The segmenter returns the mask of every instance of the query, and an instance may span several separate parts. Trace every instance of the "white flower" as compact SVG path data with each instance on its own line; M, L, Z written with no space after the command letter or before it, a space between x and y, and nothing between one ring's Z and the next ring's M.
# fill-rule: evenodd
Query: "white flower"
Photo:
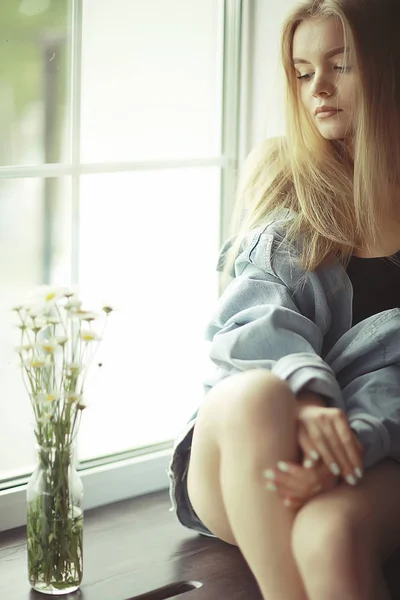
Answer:
M56 336L56 340L58 345L62 346L67 342L69 338L66 336Z
M82 302L74 293L73 295L69 297L67 302L64 306L64 309L72 313L75 313L79 311L82 304Z
M80 410L84 410L87 406L87 404L85 402L81 401L77 404L77 409Z
M80 320L90 322L95 320L99 318L99 315L90 311L80 310L77 312L77 316L78 316Z
M46 318L48 324L56 326L62 323L58 317L52 317L50 316Z
M83 398L82 394L72 392L67 394L67 398L71 403L75 403L79 404L81 403Z
M36 300L40 301L42 300L47 305L51 305L63 298L69 293L69 289L65 287L59 287L48 285L44 285L37 288L35 292Z
M23 361L25 367L30 368L39 369L45 367L49 364L47 358L38 356L33 356L30 360L28 359Z
M90 330L85 330L87 331L81 331L80 333L80 337L83 341L87 342L96 341L100 341L101 339L99 335L94 331Z
M31 293L24 307L32 317L43 315L51 310L60 299L65 298L68 291L68 289L63 287L47 286L39 286Z
M32 323L28 324L28 328L32 330L33 332L37 333L41 330L45 328L47 324L46 320L40 317L34 317Z
M16 352L20 355L33 349L33 348L32 344L27 344L20 346L16 347Z
M53 403L54 401L58 400L59 396L59 394L55 391L51 391L53 392L44 392L38 393L35 397L35 398L41 405L45 405L49 403Z
M43 412L39 418L38 416L38 423L43 424L49 423L51 420L52 416L53 416L51 412Z
M42 341L41 341L36 344L37 347L41 349L45 352L49 354L53 354L57 348L58 347L58 343L56 339L46 339Z
M68 371L77 373L78 372L80 372L83 368L83 367L80 363L74 362L70 362L72 363L68 363L65 368Z

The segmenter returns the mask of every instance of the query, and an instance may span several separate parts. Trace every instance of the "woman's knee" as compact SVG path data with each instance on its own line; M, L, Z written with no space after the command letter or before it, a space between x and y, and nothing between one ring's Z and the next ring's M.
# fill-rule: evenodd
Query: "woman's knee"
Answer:
M253 426L261 426L264 430L268 429L275 430L280 423L285 424L288 420L295 421L296 399L288 384L265 369L254 369L232 376L230 395L226 403L226 410L224 421L226 431L230 434L239 430L251 431Z

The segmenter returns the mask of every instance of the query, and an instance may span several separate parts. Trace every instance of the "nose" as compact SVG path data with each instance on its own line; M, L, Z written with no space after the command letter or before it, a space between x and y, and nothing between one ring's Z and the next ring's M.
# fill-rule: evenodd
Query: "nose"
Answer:
M314 97L328 97L333 95L335 88L334 84L327 79L327 78L320 75L319 76L315 75L312 81L311 90Z

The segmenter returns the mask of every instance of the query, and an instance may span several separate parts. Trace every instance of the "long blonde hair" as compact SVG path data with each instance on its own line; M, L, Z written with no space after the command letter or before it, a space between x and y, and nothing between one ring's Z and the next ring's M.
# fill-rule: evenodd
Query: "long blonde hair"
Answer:
M400 37L397 30L400 10L399 0L308 0L300 3L288 16L282 26L281 53L286 85L286 137L266 140L248 155L239 174L235 207L232 218L230 233L234 241L225 258L224 274L230 273L245 236L252 230L266 223L281 208L291 209L292 218L288 220L285 240L291 244L302 238L300 259L304 269L311 271L335 257L345 265L355 248L372 247L378 236L380 224L392 217L396 199L391 186L398 186L397 170L400 166ZM304 19L337 17L342 24L346 45L350 47L353 55L352 63L359 79L355 119L352 158L343 142L324 139L302 106L299 98L296 74L292 62L293 37L297 27Z

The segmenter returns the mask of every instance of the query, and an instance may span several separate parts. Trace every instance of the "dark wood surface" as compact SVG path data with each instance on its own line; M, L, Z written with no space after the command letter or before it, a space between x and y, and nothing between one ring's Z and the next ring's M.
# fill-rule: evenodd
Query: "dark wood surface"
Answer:
M138 498L113 504L86 512L84 523L84 578L80 589L76 593L62 596L67 599L82 600L163 600L169 598L184 600L262 600L257 585L239 550L218 540L199 535L181 526L173 513L168 511L170 504L167 490ZM31 590L27 579L25 527L0 534L0 600L43 600L45 596ZM386 569L386 574L391 586L393 600L400 600L400 593L395 590L399 583L400 555L391 560Z

